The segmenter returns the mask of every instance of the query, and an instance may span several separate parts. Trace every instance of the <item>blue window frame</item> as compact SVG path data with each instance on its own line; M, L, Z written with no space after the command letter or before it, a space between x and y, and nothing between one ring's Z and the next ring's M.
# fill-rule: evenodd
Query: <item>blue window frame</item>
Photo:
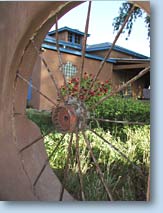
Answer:
M74 43L73 40L73 33L68 32L68 41Z
M69 32L68 33L68 41L75 44L81 44L81 36L75 33Z

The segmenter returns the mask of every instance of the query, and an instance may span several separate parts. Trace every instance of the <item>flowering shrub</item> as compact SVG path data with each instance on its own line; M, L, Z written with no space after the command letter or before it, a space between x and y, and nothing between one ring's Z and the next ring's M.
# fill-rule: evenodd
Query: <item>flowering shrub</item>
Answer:
M89 97L89 99L87 102L91 100L93 100L97 97L100 97L106 95L109 91L110 87L109 85L109 81L107 80L104 82L102 82L98 80L96 80L94 84L90 90L91 81L92 82L94 78L93 74L89 74L86 72L85 72L83 77L81 81L80 89L80 93L79 98L80 100L84 100ZM69 93L70 96L74 97L78 97L79 89L79 78L77 77L75 77L70 80L69 80L67 84L68 88L68 92L67 93L67 88L64 86L61 87L62 94L65 96Z

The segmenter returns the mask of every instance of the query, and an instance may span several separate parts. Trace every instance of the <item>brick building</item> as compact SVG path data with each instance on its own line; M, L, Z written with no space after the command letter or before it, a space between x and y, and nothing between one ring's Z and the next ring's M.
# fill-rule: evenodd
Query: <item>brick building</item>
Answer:
M62 69L67 80L68 79L79 74L81 63L82 48L82 44L84 37L84 33L78 30L67 27L63 27L58 30L58 44L60 51L59 56L57 50L56 34L55 30L48 33L44 40L41 50L42 54L54 76L59 87L63 85L63 77L60 71L61 67L60 61L62 61L63 66ZM124 83L133 77L146 67L149 66L150 60L148 57L143 55L119 46L115 45L111 53L110 58L106 62L99 77L101 81L109 80L113 89ZM107 42L93 45L87 45L86 50L84 68L84 72L95 74L97 73L99 67L111 45L112 44ZM36 85L39 90L46 94L53 99L56 99L57 93L47 71L47 69L38 56L33 72L31 79L33 85ZM122 93L125 95L132 96L138 98L144 98L143 91L144 89L148 89L150 85L150 76L149 72L140 79L136 81ZM28 103L33 107L39 109L48 109L51 107L50 104L30 87L29 86L28 95ZM89 34L86 36L90 36Z

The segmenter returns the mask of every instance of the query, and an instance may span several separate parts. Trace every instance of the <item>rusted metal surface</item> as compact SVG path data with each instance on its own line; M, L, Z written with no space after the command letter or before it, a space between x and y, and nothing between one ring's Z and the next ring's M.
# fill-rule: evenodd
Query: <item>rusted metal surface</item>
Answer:
M54 127L60 132L74 132L74 131L76 127L78 118L77 117L74 107L69 105L64 105L66 106L62 106L58 107L52 111L52 120L54 124Z

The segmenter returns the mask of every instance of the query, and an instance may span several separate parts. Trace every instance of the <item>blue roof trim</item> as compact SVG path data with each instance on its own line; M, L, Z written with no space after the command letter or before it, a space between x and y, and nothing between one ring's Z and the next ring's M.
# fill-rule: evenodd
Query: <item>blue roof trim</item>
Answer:
M148 58L142 59L128 58L114 58L114 59L116 63L118 62L122 62L125 61L123 62L128 61L132 61L130 62L135 61L141 62L139 61L144 62L150 62L150 57ZM110 59L112 59L111 57Z
M103 43L99 46L101 47L97 47L100 45L96 44L98 45L88 45L86 49L87 52L89 52L103 50L108 50L110 46L111 48L111 43ZM69 47L71 47L78 50L82 50L82 48L80 44L75 44L70 42L66 42L61 40L59 40L59 44L62 45ZM149 59L149 57L143 55L132 51L118 46L116 46L112 49L117 50L117 48L124 49L124 53L128 52L128 55L130 51L131 52L135 54L133 55L139 57L139 59ZM46 36L44 40L45 41L55 45L56 43L56 39L49 36ZM93 46L93 48L90 47ZM115 57L114 60L116 60ZM131 56L131 53L130 54Z
M83 55L82 54L81 52L73 50L63 48L59 48L61 52L63 52L79 56ZM105 59L102 57L98 57L100 56L92 55L87 53L86 52L85 57L97 60L103 61ZM42 48L48 49L56 51L58 49L54 46L49 45L45 44L42 44ZM116 61L113 59L108 59L107 62L111 63L115 63Z
M84 36L84 33L76 29L74 29L70 28L66 26L64 27L63 27L59 29L58 28L58 32L68 31L74 33ZM56 30L55 30L48 32L48 35L54 35L56 32ZM91 34L87 34L88 38L90 35Z
M146 56L133 51L127 49L119 46L117 45L116 44L113 48L113 50L114 50L128 54L142 59L147 59L150 58ZM89 52L95 51L106 50L110 48L112 44L108 42L105 42L107 43L103 43L94 45L88 45L86 51Z
M74 48L79 50L83 49L81 47L81 45L76 44L69 42L67 42L59 40L59 44L62 45ZM48 42L52 44L56 44L56 39L49 37L51 36L46 36L44 40L44 41Z

